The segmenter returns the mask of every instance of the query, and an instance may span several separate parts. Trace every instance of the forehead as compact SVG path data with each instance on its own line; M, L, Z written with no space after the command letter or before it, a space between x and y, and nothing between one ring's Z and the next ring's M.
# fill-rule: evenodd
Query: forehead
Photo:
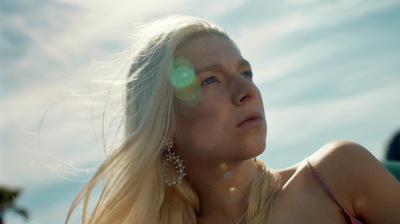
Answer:
M196 37L192 39L188 42L176 52L176 56L183 57L191 62L195 68L206 66L210 64L219 63L225 60L243 61L243 58L239 50L232 40L226 37L219 36L212 34L207 35L203 35Z

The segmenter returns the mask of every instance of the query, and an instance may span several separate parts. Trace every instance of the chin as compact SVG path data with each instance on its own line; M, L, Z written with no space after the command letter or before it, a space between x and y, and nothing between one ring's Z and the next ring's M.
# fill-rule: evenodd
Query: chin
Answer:
M252 158L260 155L265 151L265 143L263 146L258 149L256 149L253 156L252 157Z
M262 142L253 142L249 145L243 147L247 150L243 151L245 152L245 159L250 159L256 157L260 155L265 151L265 147L266 145L265 141L260 141Z

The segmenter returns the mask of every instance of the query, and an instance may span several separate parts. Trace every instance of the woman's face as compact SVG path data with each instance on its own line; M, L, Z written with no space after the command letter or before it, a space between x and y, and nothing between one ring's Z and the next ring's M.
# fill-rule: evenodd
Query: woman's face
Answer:
M177 52L176 56L188 60L194 70L196 81L200 89L200 96L196 102L192 104L185 103L177 98L177 131L174 137L175 145L174 149L184 160L187 165L196 163L203 164L209 162L213 163L228 162L238 162L252 158L262 153L265 147L266 131L266 125L261 95L252 80L252 71L250 65L243 57L235 45L228 39L214 35L204 35L195 38Z

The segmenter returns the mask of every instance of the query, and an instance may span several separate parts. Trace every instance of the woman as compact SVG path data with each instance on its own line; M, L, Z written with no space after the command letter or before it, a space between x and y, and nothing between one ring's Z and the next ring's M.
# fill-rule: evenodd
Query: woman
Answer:
M266 124L261 96L253 81L250 63L243 58L238 48L226 33L219 27L206 20L183 16L171 16L146 25L141 31L143 47L133 54L127 81L126 114L126 141L108 157L73 203L69 216L80 201L84 201L83 223L274 223L380 223L400 223L400 185L366 149L352 142L334 142L328 144L304 161L287 169L274 171L267 168L255 157L264 151L266 136ZM103 183L102 193L93 210L88 214L90 195L95 186Z

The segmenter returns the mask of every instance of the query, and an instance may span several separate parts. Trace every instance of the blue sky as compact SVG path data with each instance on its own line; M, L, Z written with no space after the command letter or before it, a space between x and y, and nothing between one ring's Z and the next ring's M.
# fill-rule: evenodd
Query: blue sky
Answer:
M128 47L133 24L143 22L169 14L188 14L209 19L226 28L241 49L243 54L252 64L256 82L262 92L268 123L267 151L260 156L270 167L278 169L297 163L320 148L324 144L335 139L347 139L359 142L366 147L379 159L383 159L386 143L393 133L400 128L400 43L400 1L391 0L377 1L346 0L330 1L300 0L265 1L227 0L215 1L151 0L138 3L126 0L107 1L37 0L6 0L0 2L0 116L0 184L23 188L23 194L18 203L30 210L31 216L29 223L63 223L66 212L75 194L99 164L103 157L100 119L107 93L117 65L109 59ZM106 123L111 122L118 112L118 101L107 107ZM12 215L7 217L8 223L23 223L21 219Z

